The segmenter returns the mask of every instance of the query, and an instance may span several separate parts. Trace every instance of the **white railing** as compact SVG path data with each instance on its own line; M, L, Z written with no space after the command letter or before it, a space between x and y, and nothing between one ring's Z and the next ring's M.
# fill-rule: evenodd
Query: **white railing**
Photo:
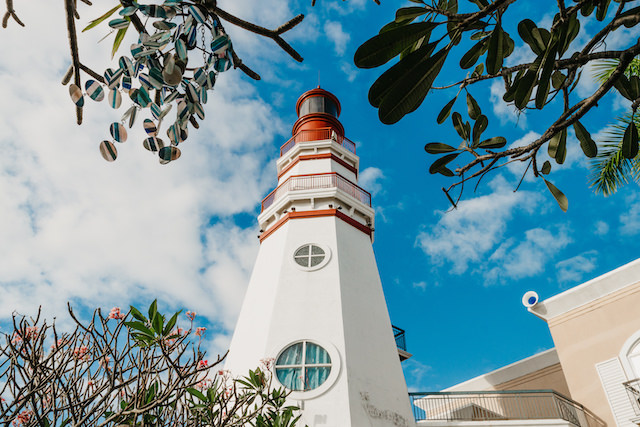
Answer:
M366 205L371 206L371 194L340 175L335 173L300 175L290 177L262 200L261 211L265 210L284 194L290 191L335 188L347 194Z
M320 129L305 130L301 130L284 144L281 147L280 152L280 156L282 156L292 148L296 143L312 141L317 141L331 139L338 144L342 146L349 151L355 154L356 150L355 143L337 133L333 128L318 128Z

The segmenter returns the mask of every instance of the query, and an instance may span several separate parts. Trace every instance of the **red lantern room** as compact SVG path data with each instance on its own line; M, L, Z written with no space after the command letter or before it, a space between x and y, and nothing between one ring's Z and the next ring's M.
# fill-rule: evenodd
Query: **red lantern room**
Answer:
M308 91L301 95L296 104L296 110L298 119L293 126L292 135L296 135L299 131L311 131L316 130L325 132L329 129L335 131L340 137L344 137L344 129L338 118L341 111L340 103L335 95L319 87ZM317 139L320 139L319 134Z

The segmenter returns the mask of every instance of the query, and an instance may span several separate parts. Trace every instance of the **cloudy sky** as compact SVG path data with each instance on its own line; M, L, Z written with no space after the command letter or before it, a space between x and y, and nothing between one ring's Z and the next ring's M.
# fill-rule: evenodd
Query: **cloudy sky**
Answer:
M85 314L96 307L146 305L156 297L165 311L191 309L206 317L211 351L224 351L229 341L258 248L256 221L260 201L276 184L275 162L279 146L287 139L295 118L294 103L301 93L320 84L340 97L347 136L357 143L362 169L360 185L372 192L377 215L375 250L393 324L407 330L407 344L414 357L403 365L411 390L435 391L554 346L543 322L526 312L519 301L526 290L536 290L544 299L635 259L639 254L640 190L632 184L608 199L594 194L587 186L588 167L571 133L568 161L552 173L551 180L569 196L569 213L561 212L541 181L529 178L514 192L523 170L519 164L487 176L475 194L469 190L459 208L452 213L440 189L450 182L428 174L429 156L422 150L425 142L454 142L456 135L450 126L436 126L435 116L454 93L435 93L429 103L394 126L381 125L367 101L367 90L381 71L355 69L352 59L356 48L392 18L397 3L386 0L379 7L369 0L319 0L313 9L308 1L280 0L219 0L221 7L271 29L300 13L306 14L304 22L286 37L306 60L299 65L270 42L227 25L238 54L264 78L259 84L232 70L221 76L205 110L207 118L183 146L182 159L164 166L141 147L145 132L137 125L126 143L118 145L118 161L107 164L98 153L99 142L109 138L109 125L119 119L124 109L114 111L105 103L86 101L84 125L77 127L68 89L59 83L70 62L64 15L58 2L20 2L14 5L27 27L22 29L12 22L0 32L0 146L0 320L6 321L13 313L32 314L41 304L46 315L64 323L67 300ZM490 121L488 132L505 135L513 144L535 139L549 125L549 114L516 114L501 103L501 85L489 84L472 90ZM97 43L108 31L98 28L80 36L81 61L99 70L116 65L109 60L110 40ZM600 133L626 106L619 96L610 95L584 121L591 133ZM97 5L81 9L80 28L109 8ZM537 10L520 10L515 18L530 17L540 23L549 22L551 13ZM608 42L608 47L622 47L638 33L626 30ZM584 97L597 86L586 72L578 89ZM591 32L593 22L582 23Z

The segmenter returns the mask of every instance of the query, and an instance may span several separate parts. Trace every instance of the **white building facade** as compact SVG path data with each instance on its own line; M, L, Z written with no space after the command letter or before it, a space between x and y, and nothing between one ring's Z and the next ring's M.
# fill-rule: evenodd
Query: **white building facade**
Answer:
M299 117L293 127L292 138L282 146L277 166L278 187L263 200L258 221L261 229L260 248L228 354L225 367L235 375L242 375L255 368L265 359L273 359L276 384L291 390L290 402L302 408L301 426L415 426L414 419L372 247L374 232L374 215L370 194L358 186L359 160L355 153L355 144L344 137L344 129L339 121L340 105L336 97L319 87L301 95L296 108Z

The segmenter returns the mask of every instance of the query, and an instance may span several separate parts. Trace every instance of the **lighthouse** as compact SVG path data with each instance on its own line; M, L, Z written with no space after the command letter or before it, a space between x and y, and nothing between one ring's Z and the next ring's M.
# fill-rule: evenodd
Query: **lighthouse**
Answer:
M415 425L372 246L375 220L370 193L358 186L359 161L354 143L345 137L344 129L339 120L341 109L338 99L331 93L319 87L302 94L296 104L297 120L293 126L291 139L282 145L277 163L278 186L263 199L258 219L260 247L224 367L235 375L243 375L266 359L273 359L274 383L291 391L289 401L301 408L302 417L298 425L312 427L411 426Z

